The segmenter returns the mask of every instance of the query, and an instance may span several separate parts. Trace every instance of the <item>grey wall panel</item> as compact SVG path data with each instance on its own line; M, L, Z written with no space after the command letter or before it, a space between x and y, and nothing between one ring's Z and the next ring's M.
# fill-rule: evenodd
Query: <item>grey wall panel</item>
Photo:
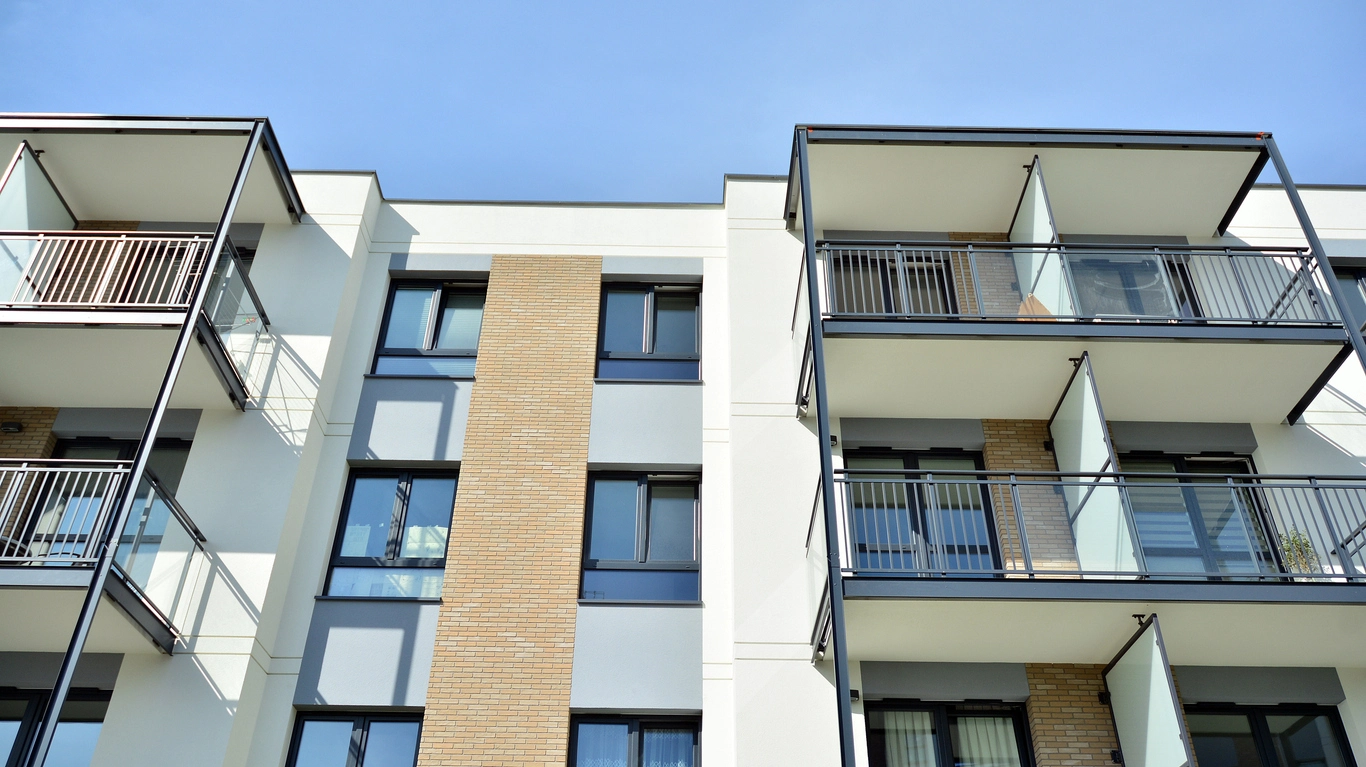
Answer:
M697 384L625 383L597 383L594 387L590 430L589 461L595 468L629 467L644 468L667 465L700 467L702 460L702 386Z
M653 710L683 712L700 711L702 707L702 612L700 607L675 607L580 605L577 614L572 676L571 707L577 710Z
M396 277L419 278L482 277L486 277L491 267L491 255L467 254L416 254L394 253L390 256L389 273Z
M466 380L371 377L364 381L348 452L348 459L354 461L459 461L462 453L472 382Z
M1186 703L1231 703L1247 705L1273 705L1283 703L1302 703L1336 705L1346 698L1335 669L1327 667L1255 667L1173 666L1173 674L1177 681L1182 701Z
M1242 423L1202 423L1113 421L1109 423L1115 449L1120 452L1135 451L1161 451L1177 453L1197 453L1205 451L1236 452L1250 455L1258 446L1251 424Z
M639 257L607 256L602 258L602 273L604 280L645 281L657 281L681 283L701 282L703 273L703 259L699 257Z
M53 433L60 438L91 437L106 437L116 439L140 439L146 426L150 411L146 409L132 408L61 408L53 425ZM160 438L193 439L201 413L199 409L171 409L166 412L159 434Z
M986 700L1025 701L1030 694L1024 665L1008 663L881 662L864 661L860 663L864 698L874 700L899 698L933 701Z
M354 600L318 600L315 604L294 698L295 705L342 706L424 706L431 664L439 604L412 601Z
M24 689L51 689L55 682L64 656L56 652L0 652L0 688L9 687ZM120 653L83 653L77 664L72 687L87 687L108 690L114 690L123 657Z
M985 442L981 421L974 419L867 418L841 418L839 441L844 448L877 447L904 449L958 448L968 450L982 450Z

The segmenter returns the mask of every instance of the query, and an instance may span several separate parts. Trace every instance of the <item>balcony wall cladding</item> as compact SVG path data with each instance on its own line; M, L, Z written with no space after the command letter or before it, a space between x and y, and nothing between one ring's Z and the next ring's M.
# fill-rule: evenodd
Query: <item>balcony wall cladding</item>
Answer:
M436 632L438 604L406 601L358 600L319 600L314 608L294 698L295 706L424 706Z
M578 710L640 710L692 712L702 710L702 610L693 606L580 605L577 611L570 706Z
M593 469L623 468L638 469L700 468L702 461L702 386L697 383L649 383L599 382L594 384L589 444L589 462Z
M393 378L370 376L364 382L348 452L348 461L401 461L406 462L461 461L473 381L430 378Z

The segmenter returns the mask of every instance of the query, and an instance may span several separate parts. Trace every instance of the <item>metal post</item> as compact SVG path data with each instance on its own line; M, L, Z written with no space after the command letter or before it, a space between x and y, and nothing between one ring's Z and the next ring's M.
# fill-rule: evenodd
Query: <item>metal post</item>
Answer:
M1361 332L1361 318L1355 318L1341 295L1335 274L1302 200L1272 136L1268 133L1263 137L1272 161L1303 232L1309 244L1312 255L1328 287L1328 291L1341 318L1350 343L1357 356L1359 362L1366 371L1366 343Z
M833 500L835 496L829 417L823 346L822 316L817 286L815 237L806 129L799 127L796 132L800 189L803 217L803 229L812 333L813 375L819 443L818 447L822 477L824 515L826 523L827 561L831 600L831 644L834 650L834 673L836 690L841 759L842 767L856 767L847 652L845 645L846 635L837 520Z
M172 354L155 400L126 482L118 498L118 511L105 529L95 532L100 535L98 559L69 646L64 656L53 690L46 703L28 752L22 763L25 767L43 767L54 736L60 713L69 694L77 664L82 653L104 590L117 549L113 537L122 534L136 500L136 492L164 417L172 391L187 352L194 342L196 319L203 306L219 255L225 244L231 220L243 189L252 159L260 144L265 123L257 120L251 132L221 219L214 233L211 247Z

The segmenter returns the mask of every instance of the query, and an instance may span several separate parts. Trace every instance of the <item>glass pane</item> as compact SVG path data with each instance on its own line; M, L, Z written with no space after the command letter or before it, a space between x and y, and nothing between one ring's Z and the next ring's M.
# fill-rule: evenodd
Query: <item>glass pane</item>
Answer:
M599 479L594 481L588 559L636 561L637 521L637 480Z
M47 757L44 763L45 767L88 767L91 763L102 725L100 722L59 722Z
M952 744L956 767L1020 767L1021 763L1014 723L1012 717L988 716L958 716L950 722Z
M642 729L643 750L641 763L642 767L694 767L694 731L690 728L656 728L650 727Z
M0 699L0 764L8 757L13 747L25 712L29 704L27 699Z
M348 756L351 750L354 725L353 721L332 721L310 720L304 723L300 738L295 767L347 767Z
M626 569L622 570L584 570L581 599L590 600L653 601L697 601L700 597L699 572L694 570L652 571Z
M937 767L938 762L932 711L873 711L868 714L870 763L876 767Z
M436 348L445 349L477 349L485 298L482 294L452 293L445 296L436 342Z
M1322 715L1267 715L1266 720L1280 767L1344 767L1345 762L1329 717Z
M178 445L174 446L154 447L148 456L148 468L153 471L160 482L172 495L176 494L188 457L190 445Z
M987 516L981 484L971 475L937 474L934 479L945 478L925 488L922 498L925 510L924 521L927 537L931 544L931 568L959 571L978 571L994 569L994 537ZM921 458L918 462L919 470L926 472L971 471L977 469L973 459L939 458Z
M616 359L604 359L599 361L598 378L611 379L668 380L700 380L700 362L693 360Z
M391 523L393 519L398 483L398 477L358 477L354 481L340 552L340 556L386 558Z
M408 505L399 556L406 558L419 558L434 559L446 557L447 537L452 516L456 482L455 478L431 478L417 477L412 480L412 494Z
M440 598L445 573L443 568L354 567L353 567L334 567L328 590L329 596L406 597Z
M625 723L592 723L585 722L577 724L576 739L573 767L627 767L629 752L629 726Z
M1083 314L1087 316L1128 315L1171 317L1177 316L1171 295L1165 266L1155 258L1143 257L1120 261L1116 255L1105 259L1071 258L1072 272Z
M395 290L387 328L382 347L392 349L425 349L426 333L435 292L432 288L400 288Z
M696 486L659 485L650 487L648 557L649 562L672 561L694 561L696 557L695 550L695 528Z
M615 290L607 292L605 299L602 346L602 351L613 352L644 352L645 310L647 293L643 291L622 291Z
M697 354L697 319L698 293L664 293L656 292L655 353L668 354Z
M432 356L409 357L381 356L376 360L375 375L411 376L469 378L474 376L476 367L476 359L472 357L454 357Z
M1186 718L1197 762L1202 767L1262 767L1257 751L1249 718L1241 714L1221 714L1187 713Z
M416 760L420 724L415 721L372 721L369 725L361 767L413 767Z

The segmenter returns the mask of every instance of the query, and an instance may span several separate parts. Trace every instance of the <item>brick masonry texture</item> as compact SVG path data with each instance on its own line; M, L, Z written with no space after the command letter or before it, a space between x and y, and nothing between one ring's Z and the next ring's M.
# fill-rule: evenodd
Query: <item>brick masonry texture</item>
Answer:
M563 765L566 759L573 642L577 604L601 274L599 257L497 256L493 257L453 522L418 765Z
M1102 674L1104 666L1089 664L1026 664L1026 673L1030 691L1027 707L1030 733L1037 767L1113 767L1110 753L1118 744L1109 707L1100 702L1099 695L1105 689Z
M974 253L975 270L965 254L953 257L951 266L958 305L963 313L1011 317L1018 315L1022 299L1014 263L1008 251L979 250ZM949 239L956 242L1007 242L1009 236L1004 233L980 232L950 232ZM974 289L974 283L980 293L980 308Z
M1051 486L1023 487L1019 490L1020 504L1034 569L1071 571L1079 569L1063 496L1056 494ZM1058 470L1055 457L1043 444L1050 438L1047 421L984 419L982 423L985 438L984 457L985 468L991 472L1016 472L1019 479L1038 479L1018 472ZM1018 536L1014 502L1003 488L995 488L992 494L992 506L996 510L998 531L1002 540L1002 558L1007 569L1023 569L1024 563ZM992 479L1005 480L1009 477L997 476Z
M58 413L58 408L22 407L0 407L0 422L21 422L24 430L19 433L0 433L0 458L11 459L36 458L45 458L50 457L57 441L51 431Z

